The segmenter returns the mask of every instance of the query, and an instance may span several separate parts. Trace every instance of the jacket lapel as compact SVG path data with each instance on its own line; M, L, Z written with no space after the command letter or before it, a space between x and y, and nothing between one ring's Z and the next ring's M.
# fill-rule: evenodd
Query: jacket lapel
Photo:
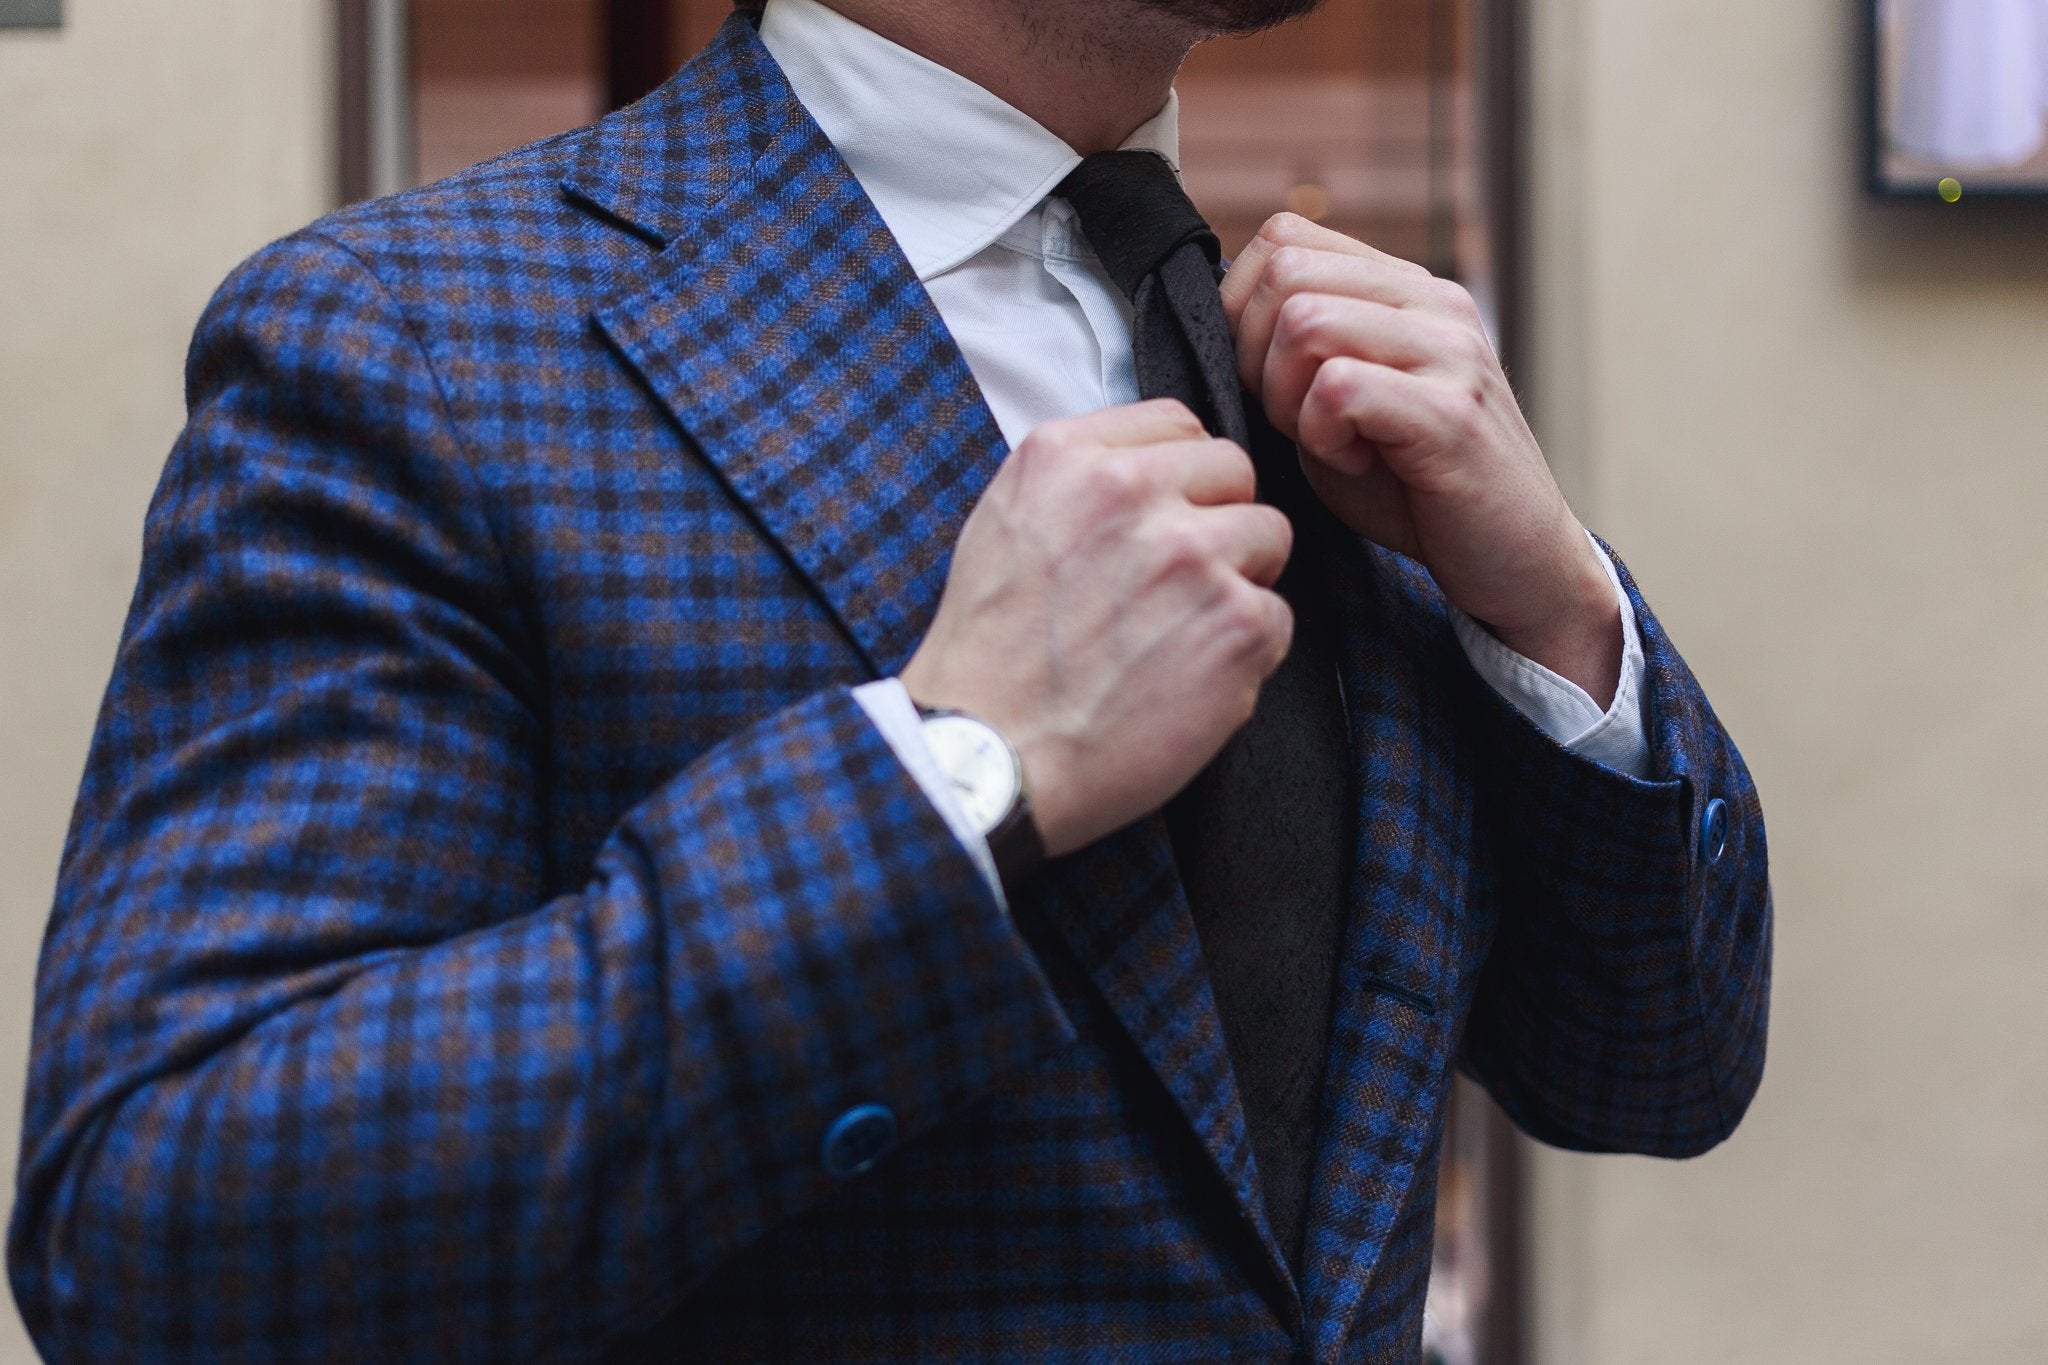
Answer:
M1163 816L1155 815L1050 867L1029 898L1060 930L1202 1144L1224 1186L1240 1227L1260 1251L1264 1271L1290 1317L1299 1317L1299 1301L1289 1269L1270 1230L1235 1079L1201 950Z
M708 52L601 142L696 140L704 151L666 159L696 173L685 183L685 214L643 202L662 167L620 168L607 210L668 241L666 247L597 311L597 323L831 609L878 676L900 670L924 633L938 600L959 529L1006 452L991 414L928 297L845 165L794 100L745 18L734 18ZM601 192L593 175L572 185L572 195L591 201Z
M900 250L845 164L795 98L745 16L734 16L704 54L659 92L602 124L565 189L571 198L661 248L641 271L617 285L596 312L596 323L837 617L878 677L898 672L929 627L961 527L1007 450L960 352ZM1057 927L1200 1139L1242 1216L1272 1253L1228 1057L1163 821L1155 816L1050 867L1027 899Z
M1466 746L1447 730L1446 708L1424 708L1419 700L1459 686L1459 678L1433 676L1437 661L1457 656L1440 641L1400 637L1381 601L1393 556L1364 546L1331 521L1326 530L1354 764L1357 815L1349 883L1350 914L1341 954L1302 1276L1314 1360L1333 1360L1343 1347L1441 1120L1454 1002L1442 998L1454 946L1446 938L1456 924L1462 862L1451 835L1470 821L1471 783L1455 781L1440 765Z

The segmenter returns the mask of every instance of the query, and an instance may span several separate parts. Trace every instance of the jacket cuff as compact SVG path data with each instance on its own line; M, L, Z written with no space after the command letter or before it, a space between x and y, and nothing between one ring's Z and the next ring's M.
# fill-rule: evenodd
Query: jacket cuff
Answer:
M630 838L678 903L669 925L675 1062L673 1132L693 1134L695 1173L752 1171L763 1225L795 1215L892 1146L916 1138L1075 1036L1030 945L994 902L970 858L849 691L835 688L771 718L693 766L679 784L634 813ZM760 1102L738 1106L719 1096L741 1079ZM710 1188L690 1192L691 1200L716 1198Z
M1576 890L1566 904L1599 905L1598 915L1611 916L1616 905L1695 904L1707 849L1702 836L1712 803L1723 798L1726 819L1760 822L1752 790L1696 681L1626 571L1604 546L1640 634L1643 661L1640 706L1647 752L1640 776L1604 765L1559 743L1490 687L1487 693L1494 784L1512 818L1512 835L1531 873L1544 883Z
M898 678L886 678L854 688L851 694L976 866L998 904L1008 911L1008 903L988 841L969 821L924 738L922 721L911 696Z

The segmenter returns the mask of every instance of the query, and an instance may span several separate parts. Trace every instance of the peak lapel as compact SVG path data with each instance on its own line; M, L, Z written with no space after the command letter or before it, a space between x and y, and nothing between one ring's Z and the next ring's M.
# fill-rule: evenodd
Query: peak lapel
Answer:
M924 634L936 608L959 530L1007 451L976 384L926 292L842 159L801 107L745 17L735 16L704 55L648 101L609 120L565 189L576 200L664 248L598 310L595 321L832 609L879 676L898 672ZM1031 898L1057 927L1198 1136L1245 1219L1274 1258L1228 1058L1162 819L1153 818L1051 866Z
M977 386L927 295L843 161L796 102L750 24L736 16L704 56L636 113L657 127L623 130L570 192L670 244L597 313L598 323L739 497L829 604L878 675L898 671L930 623L961 526L1006 452ZM664 169L683 169L674 201L649 198ZM692 150L649 155L678 141L699 144Z

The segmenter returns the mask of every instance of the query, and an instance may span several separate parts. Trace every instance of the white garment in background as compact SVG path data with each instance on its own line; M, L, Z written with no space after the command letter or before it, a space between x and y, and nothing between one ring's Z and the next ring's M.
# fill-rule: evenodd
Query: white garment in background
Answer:
M2032 0L2035 14L2035 33L2038 74L2037 83L2043 121L2048 125L2048 0Z
M874 203L963 354L1007 442L1013 446L1044 421L1087 413L1140 399L1132 355L1131 306L1098 263L1069 204L1049 195L1082 158L1060 138L973 82L881 37L815 0L768 0L760 35L793 89ZM1578 686L1510 650L1468 617L1456 621L1459 638L1476 671L1544 732L1579 755L1644 778L1651 765L1640 697L1645 663L1634 610L1614 577L1624 633L1623 675L1612 705L1604 711ZM856 697L992 881L994 868L924 746L914 706L894 679L857 689ZM1134 133L1125 146L1157 151L1178 169L1177 99L1170 96L1162 111Z
M1914 158L1949 170L1991 170L2015 166L2032 158L2048 140L2048 0L1896 0L1892 30L1900 46L1889 132L1896 147Z

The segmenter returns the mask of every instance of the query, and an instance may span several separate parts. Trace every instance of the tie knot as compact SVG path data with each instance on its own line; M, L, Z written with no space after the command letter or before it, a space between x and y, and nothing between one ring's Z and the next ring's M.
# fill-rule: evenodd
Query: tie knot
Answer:
M1180 247L1192 243L1200 247L1213 269L1220 259L1219 241L1187 196L1168 161L1150 151L1125 150L1089 155L1054 191L1073 205L1085 234L1113 281L1126 296L1134 299L1140 282L1156 271Z

